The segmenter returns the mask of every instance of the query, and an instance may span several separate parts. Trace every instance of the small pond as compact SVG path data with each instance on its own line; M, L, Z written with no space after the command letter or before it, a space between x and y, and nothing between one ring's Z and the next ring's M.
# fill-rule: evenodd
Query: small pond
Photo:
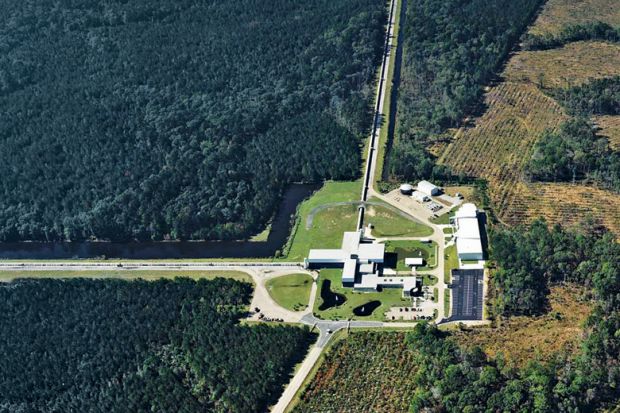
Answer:
M353 313L357 316L370 316L377 308L381 306L381 302L377 300L372 300L374 301L371 301L354 308Z
M324 280L321 285L321 289L320 294L321 294L322 302L318 310L323 311L333 307L337 307L340 306L346 302L346 297L342 294L336 293L331 290L331 280Z

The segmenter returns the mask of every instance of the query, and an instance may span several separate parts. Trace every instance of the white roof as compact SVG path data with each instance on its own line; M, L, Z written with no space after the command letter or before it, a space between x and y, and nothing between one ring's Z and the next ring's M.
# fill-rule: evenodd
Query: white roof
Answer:
M354 253L357 251L360 241L361 236L360 232L354 231L356 232L344 232L344 234L341 249L350 253Z
M425 194L421 192L417 191L415 192L413 192L411 196L416 199L423 202L429 200L430 198Z
M456 242L457 250L458 254L463 254L467 253L471 254L473 253L482 254L482 247L481 243L479 239L457 238Z
M423 265L423 258L405 258L405 263L408 267L409 266Z
M358 251L358 258L361 260L375 261L383 262L384 257L385 253L385 244L373 244L367 243L365 244L360 244Z
M419 182L418 181L417 187L419 191L432 195L434 191L438 190L439 188L435 185L428 181L424 180Z
M403 191L413 191L413 186L409 184L403 184L400 186L400 190Z
M361 279L359 283L354 284L354 288L371 289L377 289L378 283L378 278L376 275L370 274L368 275L364 275Z
M375 272L375 265L372 263L367 263L365 264L360 264L359 268L359 272L362 274L371 274Z
M457 221L458 230L456 234L457 239L461 239L465 238L470 239L480 239L481 237L477 218L459 218Z
M465 203L459 208L455 214L455 218L459 219L460 218L477 218L477 208L475 204L471 203Z
M354 288L369 289L377 289L378 286L393 287L401 287L405 290L415 289L417 276L379 276L372 274L374 275L367 275L363 276L359 283L354 284Z
M311 249L309 252L308 261L312 262L313 261L336 261L341 262L347 258L347 254L339 249Z
M342 275L342 281L345 282L354 282L356 272L357 260L353 259L348 259L344 261L344 265Z

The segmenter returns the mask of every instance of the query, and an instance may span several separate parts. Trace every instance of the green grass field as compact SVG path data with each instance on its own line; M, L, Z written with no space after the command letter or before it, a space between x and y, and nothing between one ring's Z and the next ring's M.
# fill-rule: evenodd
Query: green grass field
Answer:
M444 278L444 282L448 285L451 281L451 270L458 268L458 257L455 244L445 249Z
M412 304L410 300L402 298L402 290L399 288L389 288L379 292L357 292L349 288L342 287L341 278L342 270L338 269L322 269L318 281L319 290L316 297L313 311L315 315L323 319L334 319L341 320L351 318L361 320L384 321L385 317L384 313L389 310L391 306L403 306ZM343 294L346 298L346 302L340 306L336 307L332 307L323 311L318 310L322 300L320 295L321 283L325 280L331 280L331 290L336 293ZM381 305L369 316L363 317L358 317L353 314L353 309L366 303L375 300L380 301Z
M437 246L434 242L429 243L425 243L411 240L413 241L386 241L386 253L392 253L392 255L386 254L386 266L393 268L398 271L407 271L411 269L405 263L405 258L415 258L420 257L424 258L425 266L418 267L418 270L426 270L434 268L437 264L437 260L436 256ZM392 256L396 253L396 257Z
M160 271L138 270L114 270L106 271L102 270L98 271L0 271L0 281L11 281L18 278L93 278L100 279L107 278L131 280L137 279L156 280L163 278L168 278L185 277L195 279L213 279L219 277L228 278L248 282L253 284L253 280L247 273L239 271L218 270L208 271Z
M448 213L444 213L446 214L441 215L437 218L431 218L430 221L435 224L438 225L446 225L450 223L449 221L450 217L454 214Z
M294 274L286 275L268 280L266 284L266 287L271 297L281 306L292 311L301 311L307 308L313 281L311 275L299 273L301 274Z
M317 207L333 203L358 200L361 192L361 181L347 182L338 182L330 181L325 183L323 187L312 196L301 204L298 209L298 218L292 233L288 252L283 259L289 261L303 260L307 255L310 247L337 248L342 240L342 232L355 230L356 215L348 216L340 211L327 209L319 212L315 215L312 226L306 229L307 216Z
M366 208L365 219L365 224L373 224L372 235L376 237L417 237L430 236L433 232L432 228L425 225L420 222L409 219L393 211L387 207L373 205Z
M450 310L451 304L451 293L449 289L445 289L444 292L444 315L446 319L447 317L448 319Z

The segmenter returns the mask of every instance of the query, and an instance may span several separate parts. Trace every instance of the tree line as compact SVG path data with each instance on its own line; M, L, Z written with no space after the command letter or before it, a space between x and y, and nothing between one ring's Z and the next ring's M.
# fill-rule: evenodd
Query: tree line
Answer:
M579 116L604 115L620 115L620 76L610 77L611 78L594 79L581 85L574 86L563 88L552 89L547 92L572 115Z
M262 325L242 326L237 323L251 301L252 288L251 284L219 278L212 281L177 278L173 280L148 281L94 280L79 279L63 280L19 280L0 285L0 346L2 350L0 384L0 412L52 412L65 411L88 412L262 412L276 402L295 364L300 361L314 337L307 328Z
M572 182L586 180L595 182L606 188L620 192L620 152L611 149L607 138L598 135L594 126L588 118L578 117L564 122L557 131L545 131L535 146L532 155L525 170L532 180L559 182Z
M38 2L7 0L0 18L0 81L0 237L0 241L106 239L110 240L225 239L246 237L264 228L288 183L357 178L359 172L361 138L369 131L374 79L383 44L386 9L384 0L314 0L306 2L243 0L239 1L145 0L95 3L85 0L60 3L50 0Z
M408 337L419 367L414 378L417 387L412 397L412 411L479 412L497 411L516 412L587 412L614 407L620 403L620 368L618 364L620 343L620 246L611 235L600 229L586 225L580 230L567 230L556 227L549 229L544 222L537 221L529 227L501 230L494 234L492 255L500 269L492 281L498 289L499 312L507 316L518 314L535 314L544 311L547 285L552 282L575 282L590 288L595 301L594 309L585 326L586 335L578 355L573 358L566 354L558 354L549 362L532 361L526 367L517 368L505 362L502 356L490 359L478 348L466 349L460 347L449 335L428 324L419 324Z
M470 1L458 0L441 1L427 0L416 0L407 2L406 22L403 28L404 49L401 80L397 105L397 123L393 146L389 152L387 167L389 175L397 180L447 176L450 172L444 167L435 165L432 157L424 148L449 128L459 126L467 114L474 112L481 102L483 94L483 86L491 80L498 70L542 3L540 0L474 0Z
M572 42L591 40L595 40L613 42L620 42L620 27L615 27L603 22L597 21L581 24L569 25L562 28L558 34L549 33L539 34L528 34L524 40L523 47L526 50L547 50L561 47Z

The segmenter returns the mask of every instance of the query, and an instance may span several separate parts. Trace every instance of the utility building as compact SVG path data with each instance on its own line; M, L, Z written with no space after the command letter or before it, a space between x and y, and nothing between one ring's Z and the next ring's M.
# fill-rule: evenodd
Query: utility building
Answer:
M421 192L429 196L436 196L441 194L441 189L430 182L425 180L421 181L417 184L417 191Z
M483 260L483 252L481 240L481 235L479 227L478 212L476 206L470 202L462 205L456 213L454 219L454 224L456 228L456 244L458 255L460 260Z

